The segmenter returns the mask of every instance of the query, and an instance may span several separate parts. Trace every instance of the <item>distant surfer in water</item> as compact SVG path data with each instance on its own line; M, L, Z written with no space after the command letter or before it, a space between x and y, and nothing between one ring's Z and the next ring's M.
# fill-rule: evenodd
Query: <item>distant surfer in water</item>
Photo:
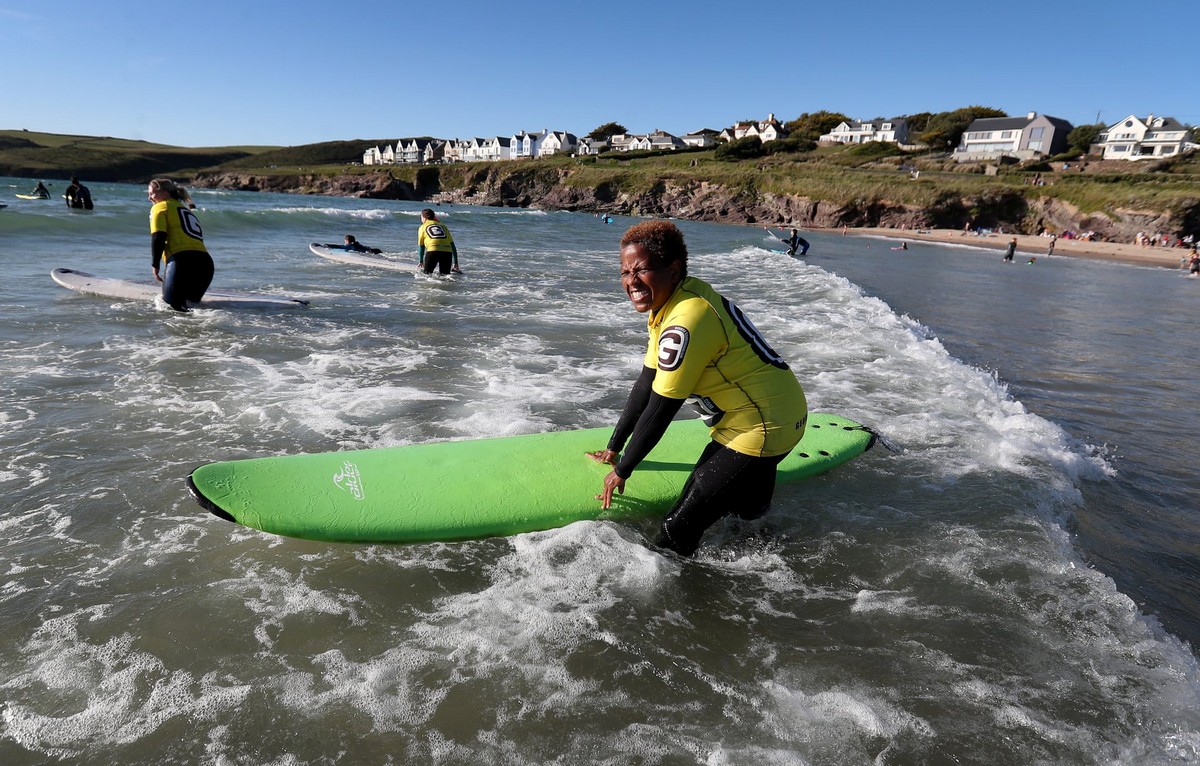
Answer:
M425 274L431 274L436 266L441 274L460 273L457 248L448 228L440 222L432 209L426 208L421 211L422 222L418 233L418 245L419 265Z
M657 544L689 557L697 550L704 531L729 512L748 520L764 515L774 494L776 467L803 437L808 410L802 387L786 363L775 353L741 311L704 281L687 275L687 250L682 233L672 222L655 220L632 226L621 239L621 283L636 312L648 314L649 341L642 369L606 448L587 455L614 468L604 479L600 499L605 510L612 506L614 492L622 494L627 480L660 439L685 401L694 404L710 427L711 442L704 449L680 495L663 522Z
M64 198L68 207L75 209L83 209L90 210L94 207L91 195L89 189L79 181L78 177L72 176L70 183L64 194Z
M1007 246L1005 255L1003 259L1004 261L1009 262L1013 261L1017 245L1017 240L1014 236Z
M187 311L187 302L200 302L209 286L214 274L213 261L204 244L202 228L185 189L167 178L153 179L148 186L148 198L153 204L150 215L152 263L155 279L162 282L162 296L164 301L177 311Z
M788 247L787 254L794 257L798 255L802 257L806 255L810 247L809 242L800 236L797 229L792 228L789 237L780 239L780 241Z

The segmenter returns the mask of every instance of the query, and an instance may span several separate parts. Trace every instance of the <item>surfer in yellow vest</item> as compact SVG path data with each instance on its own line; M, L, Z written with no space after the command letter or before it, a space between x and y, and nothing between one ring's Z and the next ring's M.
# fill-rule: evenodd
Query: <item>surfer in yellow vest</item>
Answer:
M622 494L627 480L660 439L685 401L697 407L710 429L711 440L700 456L680 496L663 521L658 544L684 555L693 555L706 529L730 512L749 520L764 515L774 494L777 466L804 436L808 409L801 385L786 363L767 343L738 307L703 281L687 274L687 250L682 233L672 222L657 220L634 225L621 239L621 283L636 312L647 314L649 338L641 375L635 383L607 447L588 456L613 466L598 497L605 509L611 507L614 492Z
M153 203L150 214L152 263L155 279L162 282L162 296L164 301L177 311L187 311L187 302L199 302L210 285L214 272L213 261L204 244L202 230L189 195L184 188L165 178L153 179L148 186L148 199Z
M436 266L441 274L460 273L457 249L449 229L439 220L432 209L426 208L421 211L422 222L418 233L418 245L419 265L425 274L431 274Z

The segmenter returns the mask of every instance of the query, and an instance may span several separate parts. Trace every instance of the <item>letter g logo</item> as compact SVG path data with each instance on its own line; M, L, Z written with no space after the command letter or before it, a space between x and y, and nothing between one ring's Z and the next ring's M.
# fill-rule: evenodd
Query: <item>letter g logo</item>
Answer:
M682 364L689 341L689 334L687 329L680 326L672 326L665 329L660 336L658 344L658 369L665 371L674 371Z

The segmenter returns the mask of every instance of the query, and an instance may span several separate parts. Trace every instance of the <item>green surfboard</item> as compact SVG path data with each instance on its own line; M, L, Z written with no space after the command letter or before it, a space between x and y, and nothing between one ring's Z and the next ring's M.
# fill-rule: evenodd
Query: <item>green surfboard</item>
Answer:
M187 485L202 506L222 518L269 533L325 541L394 543L475 539L557 528L579 520L641 518L664 514L674 503L709 437L709 430L700 420L676 421L630 479L623 495L615 495L610 510L602 510L596 497L609 468L584 454L605 447L612 429L601 428L362 450L238 460L205 464L192 472ZM866 427L837 415L811 413L804 438L778 468L778 482L787 483L821 474L868 450L877 437Z

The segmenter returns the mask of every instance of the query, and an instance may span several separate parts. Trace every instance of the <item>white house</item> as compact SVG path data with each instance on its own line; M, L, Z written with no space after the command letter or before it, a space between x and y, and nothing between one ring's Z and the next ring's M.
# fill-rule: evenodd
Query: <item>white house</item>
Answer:
M711 129L704 128L685 135L681 139L684 145L690 147L708 148L716 145L719 132Z
M537 133L522 132L512 136L510 146L511 158L516 159L537 157L542 142L550 131L544 130Z
M538 147L536 156L549 156L557 154L570 154L578 143L577 137L571 133L560 131L548 131Z
M385 145L380 155L380 160L381 164L393 164L397 163L398 149L400 145L400 141L398 141L395 148L391 145Z
M596 155L603 151L609 147L609 142L604 139L593 139L586 137L579 140L575 150L576 155L583 156Z
M482 157L491 161L501 161L511 159L511 137L504 137L496 136L487 139L482 149Z
M1103 159L1141 160L1175 156L1193 148L1191 131L1173 118L1151 115L1144 119L1131 115L1107 128L1098 138L1096 148L1101 150Z
M486 158L486 148L487 139L476 137L461 142L461 156L463 161L468 162L481 161Z
M631 134L615 134L609 137L609 145L615 151L630 151L634 142L638 137Z
M653 150L670 150L672 151L683 148L685 145L683 141L677 137L662 130L656 130L647 137L649 144L649 148Z
M963 134L959 146L954 149L952 156L957 162L993 160L1002 157L1009 157L1024 160L1041 156L1059 154L1067 149L1067 136L1073 128L1070 123L1062 119L1030 112L1024 117L983 118L974 120Z
M364 152L362 161L363 165L378 165L382 164L381 156L381 152L378 146L367 148Z
M858 144L874 141L908 144L909 128L905 118L896 118L891 120L853 121L843 121L829 133L819 136L819 141L847 144Z
M759 122L743 122L726 129L720 133L720 137L727 141L740 139L753 136L759 138L763 143L787 137L788 133L772 112L766 120Z

